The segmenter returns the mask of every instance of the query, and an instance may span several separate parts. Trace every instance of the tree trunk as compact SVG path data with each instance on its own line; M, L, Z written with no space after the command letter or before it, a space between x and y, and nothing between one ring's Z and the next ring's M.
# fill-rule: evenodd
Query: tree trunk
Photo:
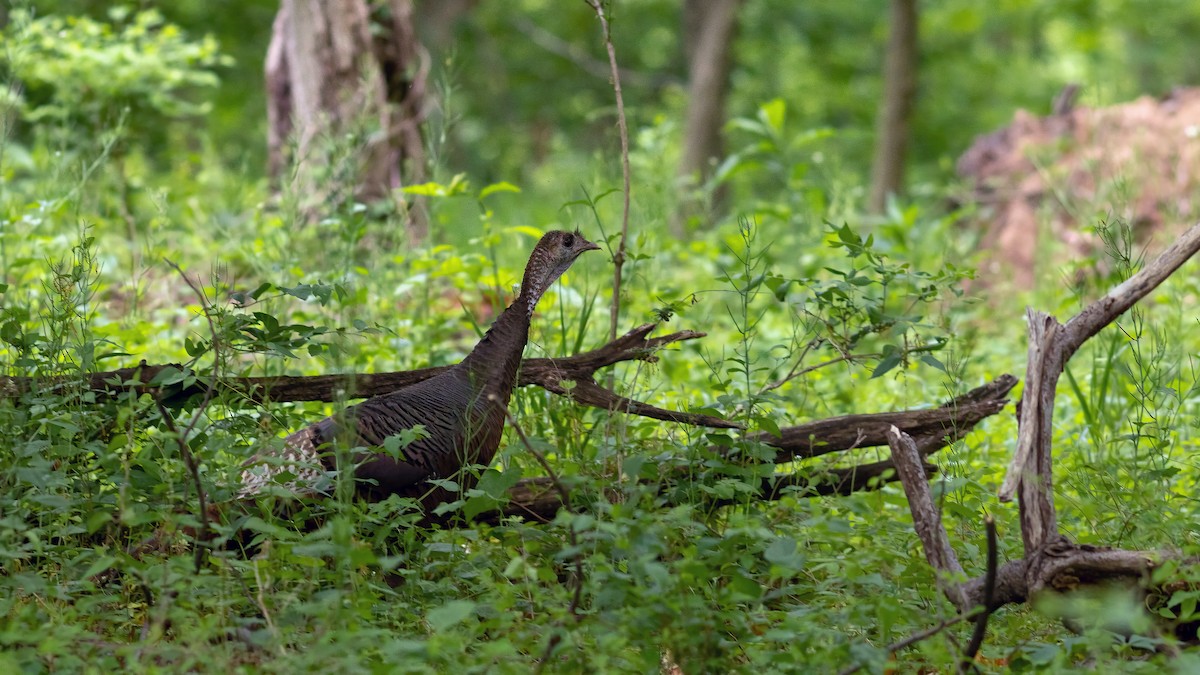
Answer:
M879 213L884 210L888 195L898 194L902 189L908 138L908 129L916 88L918 45L918 16L916 0L891 0L890 33L884 65L884 91L877 122L877 139L872 170L871 188L868 207L871 212Z
M704 206L699 189L711 177L715 163L724 153L721 131L725 121L725 105L729 88L729 77L732 63L731 50L736 27L736 19L741 0L686 0L683 10L684 49L689 71L688 106L680 164L678 169L681 197L672 225L676 235L683 235L688 219L701 213ZM711 210L719 211L726 197L724 188L718 188L712 195Z
M269 173L279 187L288 187L298 198L301 211L313 217L323 205L351 200L368 201L391 198L400 185L403 165L419 180L424 158L419 126L424 92L424 71L419 68L419 48L412 27L412 0L390 0L380 7L374 23L366 0L283 0L275 20L265 65L269 125L268 138ZM423 226L416 224L415 236L423 236Z

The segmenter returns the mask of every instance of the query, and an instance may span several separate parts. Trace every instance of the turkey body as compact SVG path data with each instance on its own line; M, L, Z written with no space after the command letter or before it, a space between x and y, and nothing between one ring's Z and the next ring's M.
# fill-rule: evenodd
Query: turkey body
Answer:
M509 402L528 337L532 312L542 294L582 252L600 248L577 233L551 232L542 237L529 260L518 299L504 311L469 355L461 362L430 379L364 401L285 437L282 461L266 467L260 457L252 458L242 475L242 496L249 497L258 493L284 471L296 475L294 488L316 493L324 475L336 468L332 447L360 448L353 457L356 492L372 501L395 495L420 499L428 512L433 505L456 498L453 492L428 481L448 478L465 490L476 482L470 467L490 464L500 444ZM401 457L377 450L389 438L420 424L426 432L400 451Z

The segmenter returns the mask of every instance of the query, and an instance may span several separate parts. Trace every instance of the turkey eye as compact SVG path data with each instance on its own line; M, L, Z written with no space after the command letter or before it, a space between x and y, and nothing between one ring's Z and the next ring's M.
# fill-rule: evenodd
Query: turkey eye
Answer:
M563 242L566 247L572 247L574 243L574 234L567 234L564 239Z

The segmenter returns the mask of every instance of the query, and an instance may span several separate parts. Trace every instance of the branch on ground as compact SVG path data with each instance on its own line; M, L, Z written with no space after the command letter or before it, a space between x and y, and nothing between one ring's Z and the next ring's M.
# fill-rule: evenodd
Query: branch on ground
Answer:
M1073 543L1058 532L1053 497L1051 445L1054 401L1058 379L1071 356L1089 339L1147 295L1200 249L1200 224L1194 225L1151 263L1064 324L1046 313L1028 309L1029 345L1024 396L1018 407L1019 425L1017 448L998 496L1002 502L1018 496L1025 557L995 567L993 535L989 532L989 568L986 574L963 583L943 584L942 590L963 614L981 606L985 614L1008 603L1022 603L1044 591L1069 592L1085 586L1117 582L1144 586L1149 583L1153 569L1171 554L1151 551L1133 551ZM929 563L943 578L963 573L931 497L914 441L899 429L892 428L889 437L892 455L907 494L915 528ZM985 618L980 619L972 645L981 641Z
M706 333L687 330L653 338L646 337L658 324L648 322L594 350L562 358L534 358L523 361L518 381L519 386L540 386L552 392L569 397L581 404L663 420L714 428L739 428L738 424L714 416L667 410L623 397L594 383L594 375L600 369L625 361L657 362L656 352L667 344L705 337ZM342 374L311 376L240 377L219 378L219 386L253 403L316 401L329 402L370 397L391 392L437 375L451 366L372 374ZM179 405L192 398L206 395L210 388L210 380L179 364L149 365L144 361L138 366L87 375L87 387L99 396L116 397L127 392L159 394L165 405ZM0 396L16 396L37 388L43 389L66 385L68 380L51 378L1 377ZM170 381L182 380L188 384L155 385L170 375ZM581 385L571 388L569 381Z
M886 444L887 438L874 432L882 419L914 435L913 443L919 457L924 458L962 438L982 420L1001 411L1008 400L1004 397L1017 381L1010 375L1004 375L937 408L874 414L849 415L781 429L781 437L753 433L750 437L781 448L779 464L790 463L801 457L798 448L833 448L826 453ZM763 501L777 500L786 496L807 497L842 495L878 488L898 479L891 459L847 467L827 468L803 468L762 479L756 498ZM502 510L481 514L479 520L495 522L505 517L521 517L531 520L547 522L553 519L563 504L561 493L547 477L522 479L508 493L509 500ZM694 481L695 467L683 467L660 475L663 497L671 504L682 503L670 486ZM930 476L938 470L936 466L921 461L922 472ZM717 500L708 502L713 506L729 505L735 500ZM859 443L847 443L845 439L859 439Z

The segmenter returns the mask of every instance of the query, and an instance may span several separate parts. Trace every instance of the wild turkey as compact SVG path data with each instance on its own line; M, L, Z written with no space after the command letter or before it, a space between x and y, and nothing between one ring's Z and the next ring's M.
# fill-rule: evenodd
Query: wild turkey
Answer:
M468 472L460 472L464 466L490 464L501 440L507 407L527 340L532 314L541 296L583 252L600 248L577 232L550 231L541 238L528 260L518 298L500 316L464 361L428 380L370 399L287 436L283 456L267 467L259 456L251 459L243 472L241 497L254 496L283 472L296 475L295 486L312 493L326 470L333 468L332 454L326 450L335 441L355 447L380 447L388 437L422 424L427 434L402 450L404 461L381 452L361 453L354 457L357 493L374 501L393 494L421 499L427 508L454 497L451 492L429 484L427 480L452 478L465 488L474 483Z

